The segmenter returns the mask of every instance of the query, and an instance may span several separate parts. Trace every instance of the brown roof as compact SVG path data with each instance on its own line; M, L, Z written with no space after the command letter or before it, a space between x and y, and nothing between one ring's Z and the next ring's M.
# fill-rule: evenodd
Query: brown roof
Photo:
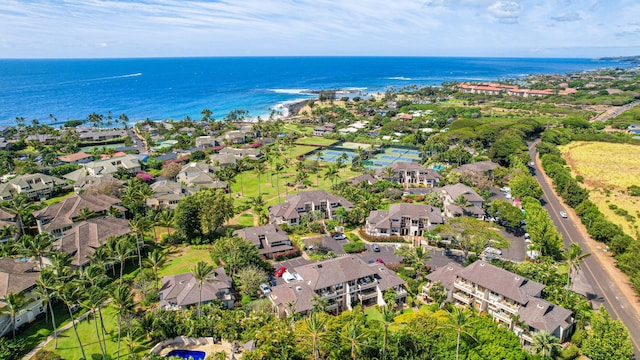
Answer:
M443 266L438 268L426 276L427 280L428 280L434 283L439 281L447 290L451 289L456 278L457 274L463 267L459 264L455 262L451 262Z
M279 217L286 219L293 219L299 217L297 210L298 207L304 207L304 204L310 202L317 204L321 202L328 201L331 203L338 203L347 209L351 209L354 205L342 197L329 194L324 190L314 190L312 191L307 191L287 196L285 199L285 203L279 203L269 208L269 212L270 216Z
M454 201L461 196L463 196L470 202L483 202L484 200L477 192L470 187L460 183L453 185L448 185L441 188L441 191L449 194Z
M162 286L158 293L160 297L160 306L172 305L185 306L197 304L200 299L200 289L196 279L191 272L162 277ZM225 293L230 292L232 279L227 276L223 267L214 269L214 275L207 279L202 284L202 301L205 302L223 298Z
M37 264L29 262L18 261L8 258L0 258L0 308L4 307L7 304L3 301L8 293L20 293L27 290L35 285L40 273L37 269Z
M518 314L524 323L533 328L539 330L545 330L553 334L558 327L566 329L572 324L566 320L570 319L572 312L569 310L539 298L530 298L527 304L519 308Z
M367 183L372 185L379 181L379 180L374 177L370 174L364 174L355 177L349 180L352 185L358 185L363 182L367 182Z
M527 303L529 300L537 295L544 289L544 285L492 265L480 260L479 260L456 273L459 277L486 288L498 294L513 300L522 305Z
M250 227L238 230L232 233L234 236L238 236L250 242L257 247L261 255L285 251L293 249L293 246L290 245L290 241L285 232L281 230L275 224L266 224L268 225Z
M471 163L460 166L453 170L459 172L474 172L472 173L480 172L484 172L495 169L500 166L500 165L491 161L481 161L479 162Z
M88 158L93 158L93 155L85 153L86 152L78 152L76 153L67 155L59 157L59 160L65 162L72 162Z
M96 249L105 244L107 239L112 236L119 236L124 235L130 232L130 228L127 220L125 219L110 217L104 218L96 218L81 222L79 225L65 232L64 236L54 242L54 247L61 251L73 256L71 264L75 266L82 266L89 262L89 258L94 254Z
M429 205L417 204L410 204L399 203L390 205L390 210L380 210L372 211L367 219L367 223L377 227L390 227L390 219L393 219L403 217L409 217L413 219L426 218L433 224L440 224L444 222L440 214L440 210Z
M57 203L49 206L41 210L33 212L33 216L44 223L43 228L47 231L49 231L71 225L73 224L75 219L83 208L86 208L92 212L97 213L104 212L113 206L122 212L126 211L123 207L119 206L120 200L114 197L100 194L96 195L82 194L75 194Z

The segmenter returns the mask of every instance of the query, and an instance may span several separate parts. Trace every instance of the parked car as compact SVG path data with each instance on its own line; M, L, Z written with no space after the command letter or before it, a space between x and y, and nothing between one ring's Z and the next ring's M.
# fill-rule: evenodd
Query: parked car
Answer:
M452 250L451 252L450 248L445 248L444 253L445 256L451 256L452 254Z
M378 244L374 243L372 245L372 250L375 252L380 252L380 248Z
M287 283L289 283L297 279L297 273L291 273L287 271L285 271L282 276L283 280Z
M345 240L347 237L342 233L334 233L332 237L336 240Z
M491 247L487 247L485 251L487 254L502 255L502 250L497 248Z
M385 264L383 259L382 258L378 258L377 257L376 262L383 264Z
M286 267L282 266L281 265L274 273L274 275L277 277L282 277L284 272L286 272Z
M564 211L560 211L560 213L559 213L562 218L567 218L568 216L568 214Z
M269 283L271 287L273 287L277 285L277 283L275 279L271 279L270 281L269 279Z
M266 295L270 293L272 291L267 283L261 283L259 286L260 289L264 295Z

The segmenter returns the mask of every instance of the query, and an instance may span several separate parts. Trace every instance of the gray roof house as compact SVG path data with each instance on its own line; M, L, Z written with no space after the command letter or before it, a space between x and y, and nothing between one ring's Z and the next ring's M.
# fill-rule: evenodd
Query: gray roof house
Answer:
M299 224L301 217L314 211L319 211L323 214L325 219L333 219L333 214L336 209L340 207L345 207L348 211L354 205L342 197L329 194L324 190L314 190L299 193L287 196L284 203L280 203L269 207L269 218L271 223L280 224L295 225Z
M0 336L7 334L12 330L13 325L10 315L2 312L6 306L6 296L10 293L18 293L22 294L27 298L26 305L22 307L16 316L16 328L31 322L39 315L45 312L43 300L32 294L36 287L36 281L40 275L37 263L31 262L18 261L8 258L0 258Z
M400 203L390 205L390 210L376 210L372 211L366 220L365 229L366 233L371 236L388 236L392 235L407 236L423 236L424 232L429 230L434 226L443 223L440 209L428 205L418 204L409 204Z
M179 310L191 306L197 305L200 299L200 290L198 283L193 274L189 272L176 275L162 277L162 285L158 293L160 299L159 306L171 310ZM223 267L215 268L212 275L202 283L202 304L217 300L222 301L227 308L233 308L235 298L232 292L232 281L231 277L227 276Z
M370 174L363 174L350 179L349 181L352 185L357 186L361 184L361 183L365 183L369 185L372 185L380 181Z
M25 194L29 199L36 200L45 198L57 189L70 189L71 186L69 185L62 179L48 175L39 173L33 174L21 175L13 178L4 184L0 184L0 199L4 201L12 199L16 194Z
M390 289L395 289L397 302L401 304L406 300L407 293L404 281L384 265L379 263L368 264L358 257L350 255L304 265L288 270L293 280L274 287L268 297L278 310L278 314L283 317L297 313L307 313L313 309L313 297L317 295L326 300L329 310L336 313L352 309L354 304L360 304L364 306L386 305L383 296L384 292Z
M22 224L19 216L15 213L8 211L4 209L0 208L0 228L6 227L13 228L14 232L13 236L0 236L0 243L5 242L12 238L15 239L19 236L22 230Z
M490 161L479 161L481 162L476 162L462 165L452 170L460 173L491 173L495 169L499 167L500 165L494 162Z
M100 175L113 174L117 172L119 167L126 169L129 174L134 175L141 170L141 166L137 156L129 154L126 155L114 157L102 160L87 162L89 163L82 164L83 168L74 171L63 176L64 178L76 181L82 177L89 175L99 176Z
M73 186L76 193L80 193L91 189L97 187L104 186L108 184L112 184L115 186L120 187L124 185L124 181L114 178L110 173L105 175L95 176L93 175L89 175L82 177L75 181Z
M218 154L225 155L232 155L237 159L241 159L245 157L251 160L259 160L264 156L262 152L258 149L253 148L243 149L227 147L220 150Z
M401 184L405 187L418 187L416 186L434 187L438 185L441 177L439 173L432 169L425 169L420 163L414 162L396 162L388 166L392 171L391 177L388 176L385 168L378 169L376 172L376 177L380 179L384 179Z
M431 282L423 287L423 294L427 294L432 282L439 281L448 289L448 301L470 306L491 316L497 321L505 324L522 339L525 345L532 344L534 333L545 330L563 341L568 339L573 329L574 321L571 311L540 298L544 285L490 264L480 260L464 268L458 266L451 263L426 277ZM516 315L524 322L524 327L514 321Z
M90 211L95 217L106 215L110 208L113 208L121 214L125 214L125 208L120 205L120 200L111 196L103 195L75 194L69 197L65 198L60 202L53 204L40 210L33 212L39 232L49 232L57 238L61 237L63 233L75 226L82 221L80 218L84 208Z
M155 182L150 186L154 193L145 201L148 207L156 209L175 209L180 201L186 196L194 194L197 189L191 188L184 184L169 180L160 180Z
M472 216L482 220L486 214L483 208L484 199L474 190L470 187L460 183L453 185L448 185L441 188L441 194L443 201L444 213L447 217L468 216ZM456 201L462 197L466 200L466 204L456 204Z
M82 267L88 264L96 249L105 244L108 238L114 236L119 236L127 234L131 231L128 221L126 219L110 217L89 219L80 223L74 227L66 231L63 236L54 241L54 249L61 251L71 256L71 265L78 267Z
M266 225L250 227L234 231L233 235L249 241L258 248L260 254L271 260L275 254L294 249L291 242L284 231L280 230L279 227L273 224Z
M177 176L177 181L183 183L188 186L199 189L207 188L210 189L222 189L226 191L228 188L228 182L218 180L213 177L213 173L219 168L204 162L193 162L195 163L190 163L184 166Z

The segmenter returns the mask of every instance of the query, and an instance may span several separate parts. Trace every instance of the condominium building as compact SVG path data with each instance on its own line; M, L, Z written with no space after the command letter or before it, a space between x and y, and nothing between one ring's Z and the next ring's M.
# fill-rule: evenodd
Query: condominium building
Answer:
M441 175L434 170L425 168L417 162L396 162L388 166L391 170L384 168L377 170L376 177L398 183L406 187L414 187L418 186L433 187L438 186Z
M269 207L269 217L271 222L277 224L286 224L292 226L300 223L300 218L305 215L310 214L316 211L320 212L325 219L333 219L334 213L337 208L343 207L348 210L352 208L353 204L341 197L328 194L325 190L315 190L311 191L301 192L296 194L287 196L284 203L280 203Z
M372 211L366 221L365 230L368 235L375 236L383 236L398 235L403 236L407 235L414 236L423 236L424 232L429 230L434 226L443 223L440 209L428 205L416 204L404 204L400 203L390 205L390 210L378 210Z

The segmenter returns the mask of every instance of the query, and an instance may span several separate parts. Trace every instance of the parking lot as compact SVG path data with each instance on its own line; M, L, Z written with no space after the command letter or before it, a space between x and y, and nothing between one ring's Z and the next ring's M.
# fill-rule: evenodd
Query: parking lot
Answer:
M350 241L348 239L342 240L336 240L328 235L322 235L320 236L304 238L303 241L307 247L315 243L319 240L325 249L339 255L346 254L342 246Z
M372 244L366 244L366 251L358 255L363 261L367 262L371 262L375 261L379 258L383 260L385 264L398 264L401 262L402 258L394 254L395 244L391 244L379 243L380 252L373 251Z

